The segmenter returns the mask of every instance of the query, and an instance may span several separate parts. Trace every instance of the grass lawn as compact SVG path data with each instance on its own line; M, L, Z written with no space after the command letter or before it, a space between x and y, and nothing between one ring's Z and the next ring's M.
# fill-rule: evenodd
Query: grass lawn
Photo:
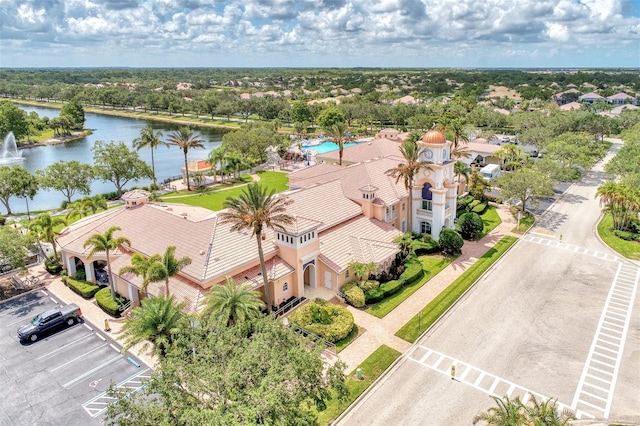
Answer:
M611 214L605 214L599 223L597 229L599 235L608 246L623 256L630 259L636 260L640 260L640 243L633 241L626 241L616 236L613 232L613 220Z
M506 252L509 247L517 241L516 237L506 236L499 241L471 266L460 276L425 307L419 314L415 316L400 329L395 335L412 343L446 311L493 263L499 259L502 254Z
M399 292L367 308L366 312L379 318L383 318L385 316L423 286L427 282L441 271L453 261L456 257L445 257L438 255L427 255L419 258L424 270L425 275L422 279L410 285L405 287Z
M182 203L184 204L203 207L215 211L222 210L223 204L228 197L236 197L243 191L244 183L238 183L231 185L218 186L209 191L191 193L194 195L183 196L188 192L172 193L161 197L161 201L168 202ZM288 176L283 172L257 172L260 177L260 183L271 189L275 189L276 192L281 192L288 189ZM250 182L251 178L245 174L243 181Z
M483 222L484 226L483 231L479 234L477 238L481 239L498 226L501 222L499 215L496 208L492 206L488 206L484 213L480 216Z
M331 421L335 419L369 387L401 354L401 353L389 347L382 345L367 358L359 367L362 371L363 376L363 380L356 380L354 371L346 378L346 385L350 393L348 399L344 401L339 401L335 399L328 401L326 410L318 413L318 423L321 425L328 425Z
M352 330L345 338L341 340L336 343L336 353L339 353L366 331L366 329L362 327L358 327L358 326L354 324L354 328Z

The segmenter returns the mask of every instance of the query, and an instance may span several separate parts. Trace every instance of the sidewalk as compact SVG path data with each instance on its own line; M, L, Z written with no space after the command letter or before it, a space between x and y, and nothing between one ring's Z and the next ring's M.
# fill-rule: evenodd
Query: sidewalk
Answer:
M508 206L499 205L497 209L502 222L486 236L482 240L474 242L465 241L461 255L452 263L425 284L399 306L383 318L381 319L348 305L357 325L366 329L365 333L359 337L340 353L338 357L347 364L347 372L351 372L381 345L386 345L403 353L410 348L412 344L396 336L396 332L464 272L470 266L500 240L504 235L520 236L510 231L518 225L516 221L509 212Z
M30 274L39 278L40 282L45 284L45 290L61 300L64 304L75 303L81 308L83 318L94 326L97 330L104 330L105 326L105 319L109 319L110 332L105 333L118 342L122 347L123 343L120 341L123 331L123 318L114 319L95 304L95 299L87 300L74 292L65 285L59 276L52 276L45 270L43 264L38 264L29 269ZM157 363L150 351L143 353L138 353L141 345L137 345L129 350L129 353L135 356L153 369Z

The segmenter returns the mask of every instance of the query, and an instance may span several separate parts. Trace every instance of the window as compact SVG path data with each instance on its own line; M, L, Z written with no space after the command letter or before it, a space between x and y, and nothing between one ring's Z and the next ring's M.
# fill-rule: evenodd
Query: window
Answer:
M402 211L405 211L405 203L402 203Z
M430 211L432 211L432 201L430 200L422 200L422 209Z
M349 270L347 269L345 273L345 279L349 279Z
M420 224L421 229L421 233L427 234L431 234L431 225L429 222L423 221Z
M288 282L284 282L282 288L282 292L286 292L288 289Z

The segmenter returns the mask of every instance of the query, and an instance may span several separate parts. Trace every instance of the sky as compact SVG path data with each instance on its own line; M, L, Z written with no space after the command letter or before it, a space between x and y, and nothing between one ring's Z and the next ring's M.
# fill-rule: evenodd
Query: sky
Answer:
M0 68L91 67L360 67L569 68L640 67L640 0L0 0Z

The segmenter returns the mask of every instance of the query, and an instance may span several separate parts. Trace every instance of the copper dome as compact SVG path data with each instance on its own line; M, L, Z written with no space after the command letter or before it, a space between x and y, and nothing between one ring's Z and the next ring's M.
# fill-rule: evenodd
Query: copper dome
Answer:
M422 137L422 142L429 144L445 144L446 142L446 138L442 132L435 130L430 130Z

